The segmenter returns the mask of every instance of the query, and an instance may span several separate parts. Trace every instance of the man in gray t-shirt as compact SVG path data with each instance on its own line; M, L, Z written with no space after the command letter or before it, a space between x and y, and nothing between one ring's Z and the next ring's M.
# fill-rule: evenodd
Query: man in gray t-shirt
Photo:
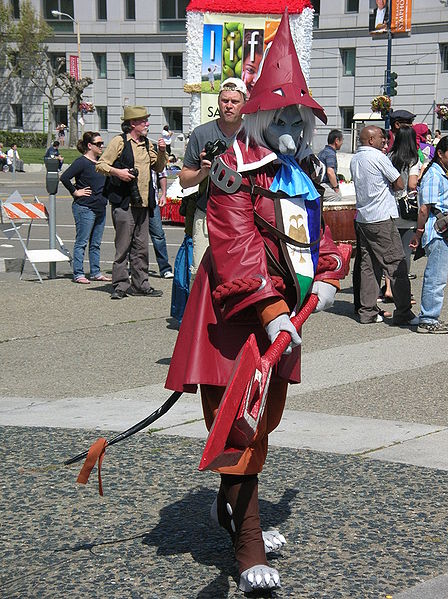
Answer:
M195 274L204 253L208 245L208 236L206 224L206 211L208 192L208 185L211 162L205 159L205 145L208 141L223 140L228 146L232 144L241 126L242 120L240 113L246 99L246 89L243 81L235 78L230 78L221 83L220 92L218 97L219 119L200 125L193 130L184 156L183 167L179 175L181 186L187 188L199 185L199 195L193 225L193 255L192 274Z

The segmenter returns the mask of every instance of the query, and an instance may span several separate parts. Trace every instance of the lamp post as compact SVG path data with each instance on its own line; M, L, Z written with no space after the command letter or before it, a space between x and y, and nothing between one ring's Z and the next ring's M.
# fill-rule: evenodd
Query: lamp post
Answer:
M62 16L66 17L74 23L75 23L77 32L77 39L78 61L78 69L79 79L83 78L82 77L81 59L80 38L80 32L79 21L74 19L71 15L61 12L57 10L52 10L51 12L54 17L58 17Z

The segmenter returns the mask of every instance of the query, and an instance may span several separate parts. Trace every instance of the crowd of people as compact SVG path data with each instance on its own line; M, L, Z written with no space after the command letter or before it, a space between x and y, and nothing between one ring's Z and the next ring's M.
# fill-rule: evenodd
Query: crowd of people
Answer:
M378 323L390 316L394 325L417 326L417 332L448 333L448 326L440 320L446 276L444 231L436 229L448 208L446 138L438 128L433 135L425 123L412 124L416 116L407 110L391 110L389 131L370 125L361 130L359 147L351 162L351 174L356 194L356 220L357 251L353 269L354 308L361 324ZM148 278L150 238L153 245L160 276L166 280L175 277L168 256L160 209L166 204L167 170L173 133L168 125L164 126L158 143L153 147L147 139L149 114L143 106L124 108L122 134L113 138L105 151L100 133L87 131L76 145L81 155L61 176L61 181L73 197L72 207L76 230L73 266L73 281L88 285L91 280L113 282L112 299L124 299L127 295L162 296L162 291L152 288ZM207 206L210 190L210 171L214 157L206 150L207 142L222 142L218 153L231 146L243 125L243 109L249 96L245 83L241 79L231 78L220 84L218 99L219 117L195 128L190 135L179 179L183 189L198 186L198 192L189 196L186 230L191 228L193 241L192 283L208 245ZM320 188L324 204L341 200L337 155L344 143L343 131L333 128L328 135L326 146L318 153L321 169ZM112 208L116 252L111 277L100 271L100 251L108 201ZM411 308L415 301L410 288L412 257L415 253L428 256L424 280L420 313L416 317ZM14 143L6 154L0 142L0 169L22 171L24 166ZM58 125L58 137L46 151L45 158L58 158L61 171L64 159L60 152L66 128ZM393 314L379 306L378 302L396 304ZM88 245L89 278L84 271L84 258Z

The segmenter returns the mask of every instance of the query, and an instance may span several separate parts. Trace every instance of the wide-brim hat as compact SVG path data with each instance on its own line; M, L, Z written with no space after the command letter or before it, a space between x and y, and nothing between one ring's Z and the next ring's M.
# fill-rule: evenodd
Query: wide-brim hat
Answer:
M137 120L143 118L149 117L150 115L147 110L145 106L126 106L124 109L124 113L120 120L124 121Z
M248 101L243 107L241 112L246 114L255 113L261 110L274 110L292 105L300 105L309 107L318 118L326 124L327 120L324 110L310 95L300 64L291 34L287 9L285 11L274 39L264 61L261 73L252 90Z

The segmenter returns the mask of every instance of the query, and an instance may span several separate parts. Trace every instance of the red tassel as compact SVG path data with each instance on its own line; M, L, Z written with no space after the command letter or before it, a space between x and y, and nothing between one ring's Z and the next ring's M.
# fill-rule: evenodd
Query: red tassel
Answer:
M92 470L98 460L98 476L99 494L103 497L103 491L101 475L101 468L104 457L107 444L107 440L104 438L100 438L94 443L93 443L89 449L88 454L79 474L77 480L78 483L85 484L87 483Z

